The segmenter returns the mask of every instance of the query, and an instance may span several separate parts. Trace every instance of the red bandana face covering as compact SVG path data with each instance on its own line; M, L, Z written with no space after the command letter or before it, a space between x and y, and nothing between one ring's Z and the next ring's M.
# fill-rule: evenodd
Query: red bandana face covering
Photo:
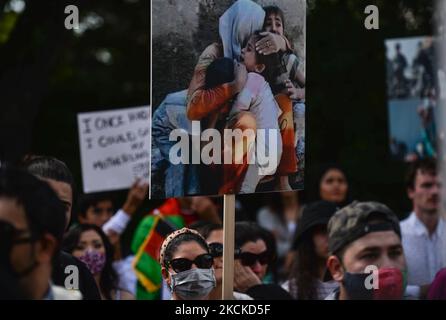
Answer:
M369 280L372 275L371 273L353 273L345 272L343 284L346 290L348 295L351 300L398 300L403 298L406 285L405 275L405 271L403 272L396 268L380 268L377 275L378 285L367 287L365 283L372 283Z
M395 268L383 268L378 270L379 288L373 291L373 300L391 300L402 299L405 289L405 282L403 274L399 269Z

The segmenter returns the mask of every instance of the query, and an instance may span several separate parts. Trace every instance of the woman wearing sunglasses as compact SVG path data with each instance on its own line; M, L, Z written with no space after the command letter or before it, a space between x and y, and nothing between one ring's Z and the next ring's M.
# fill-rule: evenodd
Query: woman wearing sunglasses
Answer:
M287 300L292 298L280 285L268 281L268 275L267 274L268 268L274 268L275 247L274 238L270 233L253 222L243 221L235 223L235 247L236 247L234 267L234 288L239 292L245 293L255 300Z
M162 267L162 276L172 291L172 300L207 300L211 291L215 288L216 282L213 265L214 261L213 257L205 240L197 231L185 227L170 234L164 241L161 247L160 254L160 263Z
M257 224L253 222L242 221L244 222L237 222L235 229L235 248L236 246L235 258L244 266L249 267L253 271L260 281L264 280L267 273L268 267L272 259L272 251L268 249L266 238L266 231Z
M223 267L223 227L221 224L207 223L201 223L200 225L195 227L195 228L191 225L190 227L197 230L205 239L208 245L210 252L214 259L214 263L213 265L215 273L216 282L216 286L209 295L209 300L222 300L222 289ZM254 300L249 296L239 292L234 292L234 300Z

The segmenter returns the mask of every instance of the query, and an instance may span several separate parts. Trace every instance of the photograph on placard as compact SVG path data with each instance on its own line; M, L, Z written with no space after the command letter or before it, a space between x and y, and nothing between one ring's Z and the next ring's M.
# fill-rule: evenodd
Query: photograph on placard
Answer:
M278 0L273 2L245 0L212 2L190 1L187 7L182 0L168 2L157 0L152 2L152 112L151 197L159 198L199 195L238 194L303 189L304 182L305 134L305 35L306 5L305 1ZM174 15L175 19L164 19Z
M393 159L401 161L412 162L421 158L437 156L436 121L438 110L437 106L439 97L438 76L438 70L435 60L435 50L436 42L432 36L404 38L386 40L387 88L390 143L390 152Z

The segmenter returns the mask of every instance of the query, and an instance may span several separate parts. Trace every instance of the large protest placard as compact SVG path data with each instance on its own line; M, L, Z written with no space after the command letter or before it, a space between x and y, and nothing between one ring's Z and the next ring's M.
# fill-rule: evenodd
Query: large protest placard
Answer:
M439 96L438 75L438 67L435 62L436 40L432 37L417 37L393 39L386 40L387 78L388 112L389 119L390 149L391 157L396 160L411 162L421 158L430 157L437 157L437 136L436 123L438 115L438 100Z
M237 0L222 0L203 5L203 1L191 0L186 7L183 0L153 0L152 5L152 103L153 107L152 136L151 194L153 198L162 198L198 195L239 194L304 189L305 133L305 47L306 0Z
M145 182L149 182L150 150L150 120L151 116L150 107L135 107L116 110L82 113L78 115L78 124L83 184L83 191L86 193L102 191L118 190L130 187L137 177Z

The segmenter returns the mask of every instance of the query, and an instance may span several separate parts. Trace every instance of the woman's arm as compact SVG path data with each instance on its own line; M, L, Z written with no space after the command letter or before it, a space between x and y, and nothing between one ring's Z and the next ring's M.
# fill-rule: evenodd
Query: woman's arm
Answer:
M286 90L286 94L291 98L289 99L298 100L305 100L305 88L296 88L291 80L286 80L285 83Z
M290 54L290 59L294 58L293 61L290 72L290 80L297 83L301 88L304 88L305 86L305 77L304 75L299 69L300 60L299 59L296 55L292 54L291 56Z
M231 99L234 95L240 91L246 81L247 72L245 66L236 63L234 68L235 78L233 82L220 85L211 89L205 89L205 79L207 67L216 59L222 56L222 51L221 46L215 43L207 47L200 57L195 69L188 92L187 117L191 120L200 120L219 109L224 103Z
M121 296L121 300L135 300L135 296L131 293L127 291L123 290L121 290Z
M197 89L193 94L188 103L187 108L187 116L189 120L200 120L214 112L227 101L235 94L235 89L230 85L232 84L227 83L208 90L202 89Z
M298 83L300 87L304 88L305 86L305 77L301 71L299 70L297 70L295 74L295 78L294 80Z

